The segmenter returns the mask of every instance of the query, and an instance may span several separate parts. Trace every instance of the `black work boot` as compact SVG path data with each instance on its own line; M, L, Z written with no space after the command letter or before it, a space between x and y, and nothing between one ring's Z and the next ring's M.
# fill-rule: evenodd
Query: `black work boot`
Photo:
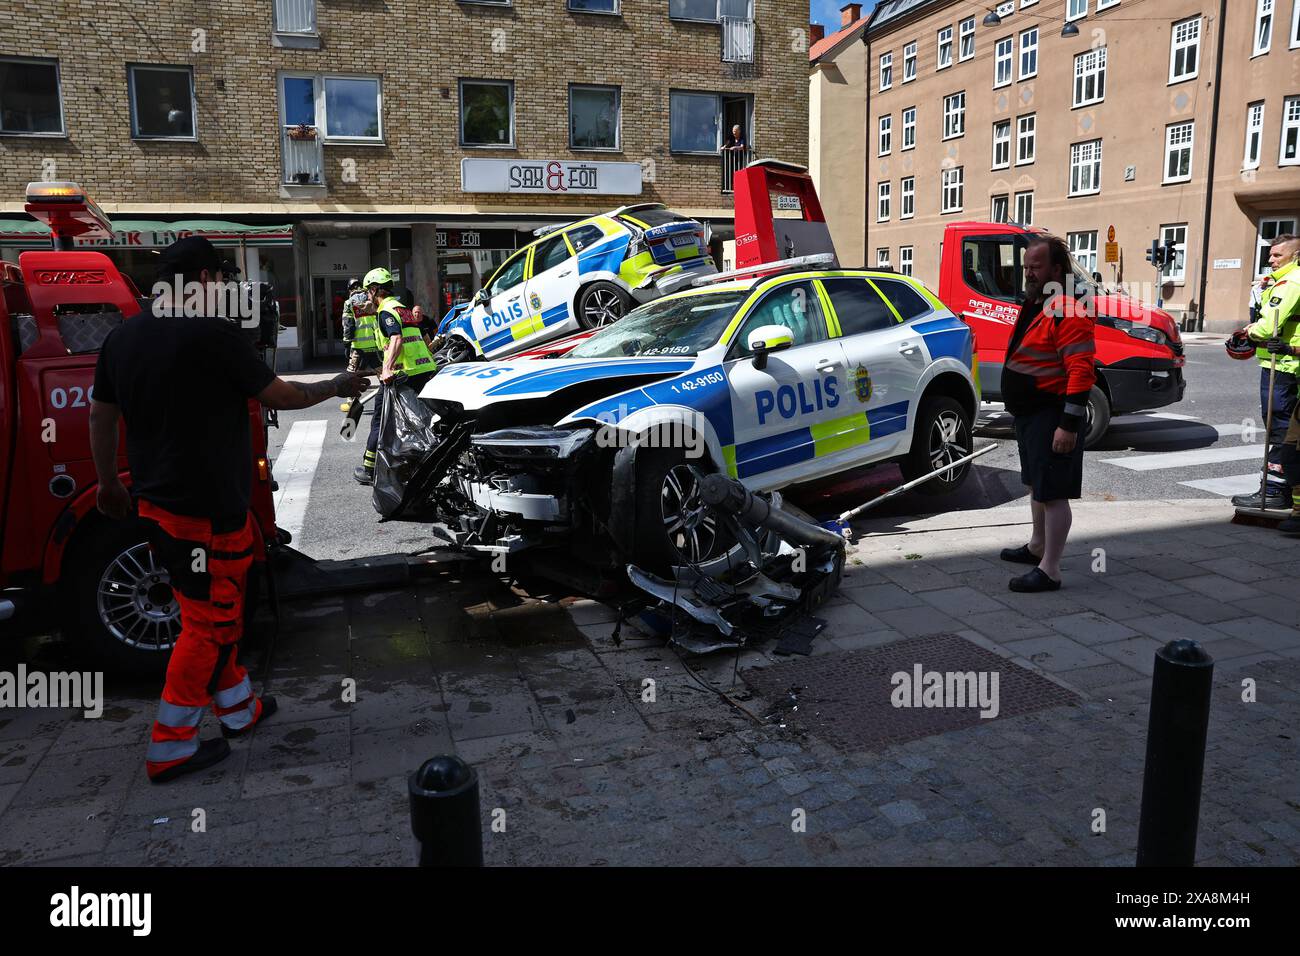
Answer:
M149 778L155 784L166 782L187 774L199 771L214 765L229 756L231 752L229 744L221 737L201 741L194 755L184 762L168 768Z
M222 724L222 735L228 739L234 739L246 736L257 726L259 726L275 714L278 709L276 698L272 696L263 696L261 700L261 710L256 721L240 729L231 729Z
M1264 500L1264 507L1269 510L1290 510L1292 506L1291 496L1287 494L1271 493ZM1261 496L1258 491L1250 495L1237 495L1232 498L1232 503L1239 508L1259 510L1261 506Z
M366 467L364 465L355 467L353 474L354 479L360 484L370 486L374 484L374 469Z
M1295 535L1300 535L1300 511L1293 511L1289 517L1281 522L1278 526L1278 530L1284 534Z

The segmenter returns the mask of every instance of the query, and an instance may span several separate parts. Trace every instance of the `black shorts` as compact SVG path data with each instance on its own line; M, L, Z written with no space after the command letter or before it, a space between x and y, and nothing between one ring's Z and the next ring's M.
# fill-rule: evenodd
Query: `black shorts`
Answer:
M1054 433L1060 422L1061 410L1057 407L1047 407L1025 415L1017 415L1014 422L1021 466L1021 481L1031 489L1033 499L1042 502L1064 499L1077 499L1081 497L1083 461L1083 434L1078 434L1074 450L1063 455L1052 450Z

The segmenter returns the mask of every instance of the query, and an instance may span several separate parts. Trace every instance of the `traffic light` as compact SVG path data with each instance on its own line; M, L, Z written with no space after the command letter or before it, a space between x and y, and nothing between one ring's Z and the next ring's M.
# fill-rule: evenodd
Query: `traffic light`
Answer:
M1159 270L1163 270L1167 261L1166 256L1166 249L1170 247L1163 246L1158 239L1152 241L1150 248L1146 251L1146 260Z
M1166 266L1171 266L1175 263L1177 254L1177 241L1172 239L1166 239L1164 247L1164 262Z

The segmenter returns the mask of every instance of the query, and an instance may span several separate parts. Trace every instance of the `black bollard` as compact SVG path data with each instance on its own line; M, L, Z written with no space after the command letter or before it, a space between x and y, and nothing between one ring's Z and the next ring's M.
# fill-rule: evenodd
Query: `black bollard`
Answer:
M1175 640L1158 649L1155 658L1136 862L1137 866L1193 866L1195 855L1204 760L1210 707L1213 658L1197 643L1190 640Z
M408 779L412 831L419 844L418 865L424 867L483 866L482 836L478 780L475 770L454 754L427 759Z

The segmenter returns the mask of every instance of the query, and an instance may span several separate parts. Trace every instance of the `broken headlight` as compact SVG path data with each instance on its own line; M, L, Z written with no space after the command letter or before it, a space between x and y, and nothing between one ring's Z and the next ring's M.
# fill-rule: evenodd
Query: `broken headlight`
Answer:
M497 459L520 462L537 461L551 461L568 458L592 439L594 431L588 428L576 429L565 429L540 427L508 428L473 436L471 443L475 449Z

